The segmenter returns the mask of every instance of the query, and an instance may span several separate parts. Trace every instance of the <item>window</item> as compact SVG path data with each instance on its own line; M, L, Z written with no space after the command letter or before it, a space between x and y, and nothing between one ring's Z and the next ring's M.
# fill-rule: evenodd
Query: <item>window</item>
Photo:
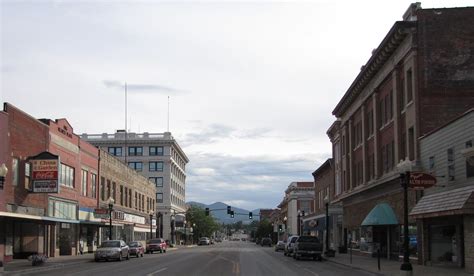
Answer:
M130 147L129 146L128 151L129 156L142 156L143 154L143 147Z
M109 154L116 156L122 156L122 147L108 147L108 150Z
M19 159L17 158L13 158L12 163L12 175L13 179L12 180L12 184L13 186L17 186L18 185L19 175Z
M381 127L385 124L386 120L385 102L385 98L383 96L379 103L379 110L380 114L379 119L379 127Z
M303 201L300 201L300 210L304 211L306 215L311 213L311 201L307 200Z
M474 156L471 156L466 158L466 177L474 177ZM466 142L465 145L466 148L471 148L472 146L472 140L470 140Z
M373 122L374 122L373 117L373 110L370 110L367 115L367 124L368 136L370 136L372 135L374 131L374 127Z
M429 170L432 171L434 170L435 166L435 158L434 156L430 156L429 158L428 167L429 165Z
M355 135L355 146L361 145L363 140L362 137L362 121L361 123L360 121L356 123L354 127Z
M120 185L120 205L124 205L124 191L123 187L124 189L123 185Z
M156 196L156 202L159 203L163 203L163 193L157 193Z
M161 172L163 171L163 167L164 163L160 161L161 162L151 162L153 161L149 162L149 171L157 171Z
M25 181L24 186L25 184L25 189L30 190L32 189L31 184L32 184L31 181L30 176L31 178L31 170L30 163L26 162L25 163Z
M110 180L107 179L107 201L111 196L111 184Z
M156 186L157 187L163 187L163 177L149 177L149 181L153 182Z
M74 187L74 168L71 167L61 163L60 181L61 185L63 185L69 187Z
M413 77L412 70L410 69L406 71L406 76L407 98L407 103L409 103L412 101L413 97L413 83L412 85Z
M105 195L105 178L103 177L101 177L101 182L100 186L101 192L101 197L100 197L102 201L105 201L106 200Z
M370 154L372 155L369 155L368 160L368 179L370 180L374 178L374 154Z
M56 199L52 199L50 198L48 202L48 216L53 217L66 219L77 220L77 205L73 203L62 201Z
M403 74L401 74L402 76L399 83L399 107L400 111L403 111L405 107L405 96L404 81Z
M161 146L156 146L152 147L149 147L149 155L152 156L163 156L164 154L164 148Z
M92 173L91 174L91 194L92 198L97 198L97 175Z
M128 204L128 188L126 187L124 187L124 203L125 207L129 207Z
M86 170L82 170L81 188L81 195L83 196L87 196L87 182L88 172Z
M143 163L141 162L128 162L128 166L133 169L137 171L142 171L143 167Z
M415 139L414 128L412 127L408 129L408 140L409 160L413 161L415 157L415 148L414 150L415 144Z
M455 174L454 157L454 150L453 148L449 148L448 150L447 148L447 155L448 173L448 180L451 181L455 180Z
M116 191L116 184L117 183L113 182L113 196L112 196L115 202L117 202Z

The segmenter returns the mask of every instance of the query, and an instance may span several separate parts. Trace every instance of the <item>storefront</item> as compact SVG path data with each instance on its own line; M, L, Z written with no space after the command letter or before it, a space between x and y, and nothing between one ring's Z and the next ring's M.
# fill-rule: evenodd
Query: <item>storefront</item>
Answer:
M419 263L426 265L435 265L451 267L465 267L466 272L470 273L474 273L474 253L471 248L474 248L474 238L471 236L474 231L474 216L471 205L474 200L474 187L469 186L427 195L422 197L410 214L411 217L416 218L418 224L420 237L419 246L421 251Z

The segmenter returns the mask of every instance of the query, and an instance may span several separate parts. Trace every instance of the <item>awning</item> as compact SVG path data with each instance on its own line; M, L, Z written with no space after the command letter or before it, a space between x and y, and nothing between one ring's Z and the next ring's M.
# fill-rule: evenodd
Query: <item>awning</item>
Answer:
M410 213L410 216L416 218L423 218L454 215L473 214L472 204L474 201L474 186L467 186L467 187L437 192L433 194L423 196Z
M138 227L134 227L134 232L141 232L148 233L150 232L150 228L144 228ZM154 228L152 228L152 233L155 233L156 231L156 229Z
M385 203L380 203L375 206L364 219L361 225L364 226L390 225L397 225L399 224L395 214L392 208L389 204Z
M46 216L40 216L24 214L19 213L7 212L0 212L0 216L7 217L23 219L39 220L46 221L56 222L73 223L79 223L79 220L65 219Z

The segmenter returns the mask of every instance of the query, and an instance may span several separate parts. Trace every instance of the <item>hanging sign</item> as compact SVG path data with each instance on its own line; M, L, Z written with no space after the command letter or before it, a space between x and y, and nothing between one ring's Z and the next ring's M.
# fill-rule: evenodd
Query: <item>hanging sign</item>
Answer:
M410 175L409 187L418 190L422 190L433 186L437 183L436 177L430 174L422 172L411 172Z
M27 161L31 163L31 167L32 173L31 172L32 182L32 193L59 193L59 164L60 166L59 156L52 154L48 152L43 152L35 156L28 158Z

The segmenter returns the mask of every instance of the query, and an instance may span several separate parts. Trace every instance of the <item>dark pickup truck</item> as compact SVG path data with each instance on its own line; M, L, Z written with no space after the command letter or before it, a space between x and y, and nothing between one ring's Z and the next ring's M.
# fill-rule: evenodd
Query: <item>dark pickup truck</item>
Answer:
M322 258L323 245L319 240L317 237L311 236L300 236L297 240L294 246L293 258L298 260L302 257L310 257L314 259L315 260L321 260Z

